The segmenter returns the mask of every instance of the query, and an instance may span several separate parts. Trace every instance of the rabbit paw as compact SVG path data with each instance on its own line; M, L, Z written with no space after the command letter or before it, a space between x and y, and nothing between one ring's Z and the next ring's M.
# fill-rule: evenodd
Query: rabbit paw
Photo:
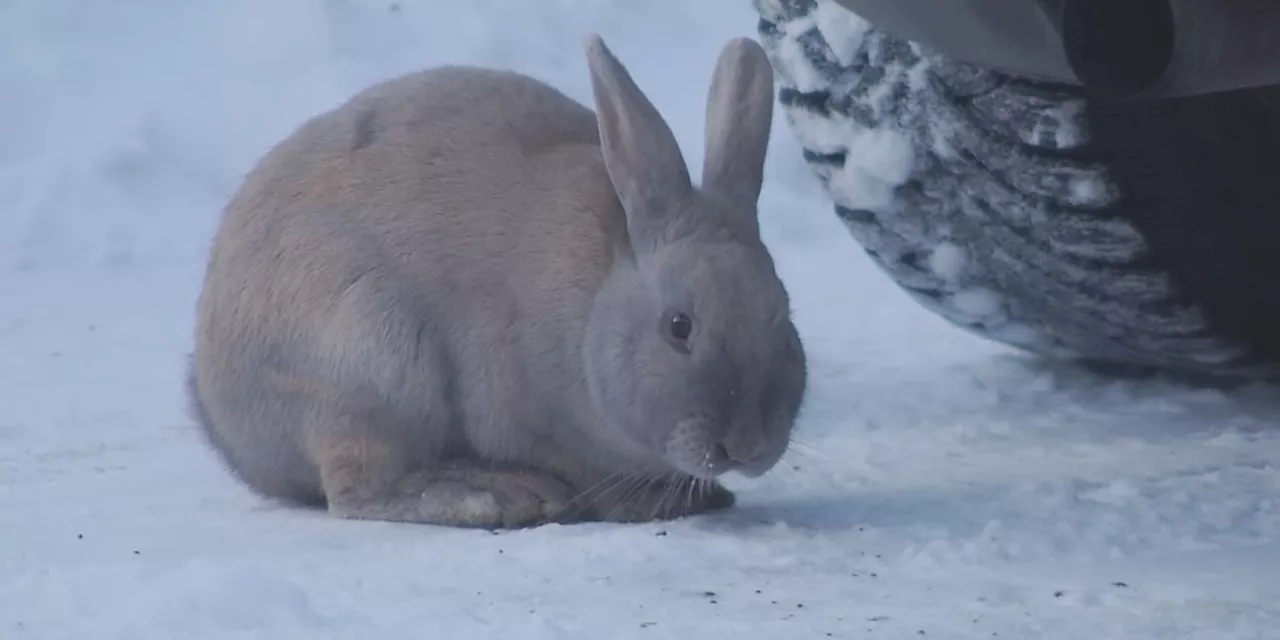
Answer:
M557 520L564 511L572 494L568 487L550 476L536 472L510 471L470 470L462 474L450 473L425 485L419 495L420 512L427 516L423 519L451 526L488 529L529 527Z
M348 493L338 500L330 498L329 507L336 516L347 518L408 522L467 528L515 528L532 526L558 520L571 495L567 486L550 476L530 471L496 471L485 469L455 469L420 472L409 475L387 490L372 490Z

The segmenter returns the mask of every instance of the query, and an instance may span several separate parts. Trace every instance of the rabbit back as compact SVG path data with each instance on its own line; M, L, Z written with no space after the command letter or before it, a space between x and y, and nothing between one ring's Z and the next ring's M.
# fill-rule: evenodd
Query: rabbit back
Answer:
M297 499L319 495L319 481L307 444L334 416L314 416L316 398L336 398L382 412L377 422L400 431L396 439L425 456L484 440L489 448L528 449L509 432L454 434L423 428L424 415L485 429L518 421L555 423L556 416L513 416L513 408L538 406L537 398L564 397L566 367L554 355L575 356L594 295L625 235L625 219L600 157L598 128L592 111L545 84L513 72L446 66L419 72L372 87L334 110L314 117L264 156L229 203L214 240L198 313L192 394L208 438L240 476L261 493ZM537 429L522 429L528 439L538 437Z

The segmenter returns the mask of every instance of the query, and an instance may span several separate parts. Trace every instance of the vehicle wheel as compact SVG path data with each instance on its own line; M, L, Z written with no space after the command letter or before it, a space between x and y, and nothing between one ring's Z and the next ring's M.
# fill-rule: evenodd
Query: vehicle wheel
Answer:
M1042 355L1145 368L1254 376L1274 373L1280 360L1280 284L1280 207L1280 87L1153 102L1107 104L1084 100L1075 87L1032 81L950 60L879 31L832 0L756 0L760 38L776 69L780 104L814 171L852 236L883 270L925 307L975 334Z

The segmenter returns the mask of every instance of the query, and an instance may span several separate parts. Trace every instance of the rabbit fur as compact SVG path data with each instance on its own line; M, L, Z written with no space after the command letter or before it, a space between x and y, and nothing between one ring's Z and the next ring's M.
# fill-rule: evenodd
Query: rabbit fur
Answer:
M598 35L585 44L596 113L540 81L509 71L460 66L430 68L373 86L332 111L315 116L265 155L227 205L214 238L198 307L188 393L195 420L229 469L261 496L323 508L336 517L489 528L589 520L642 522L731 507L735 497L715 479L730 470L757 477L775 465L786 449L806 388L805 351L790 317L789 298L760 237L756 208L772 116L773 74L760 46L744 37L729 41L718 58L707 106L706 152L701 185L694 186L670 128Z

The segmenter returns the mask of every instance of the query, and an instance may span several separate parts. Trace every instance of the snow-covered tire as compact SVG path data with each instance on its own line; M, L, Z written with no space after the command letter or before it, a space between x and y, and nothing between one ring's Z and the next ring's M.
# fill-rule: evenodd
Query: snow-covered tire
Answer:
M946 59L915 44L885 34L831 0L753 0L760 15L759 36L776 69L781 107L846 228L873 260L920 303L955 324L990 339L1046 355L1150 368L1258 375L1280 363L1280 237L1280 89L1270 88L1151 103L1103 104L1084 100L1074 88L1030 81Z

